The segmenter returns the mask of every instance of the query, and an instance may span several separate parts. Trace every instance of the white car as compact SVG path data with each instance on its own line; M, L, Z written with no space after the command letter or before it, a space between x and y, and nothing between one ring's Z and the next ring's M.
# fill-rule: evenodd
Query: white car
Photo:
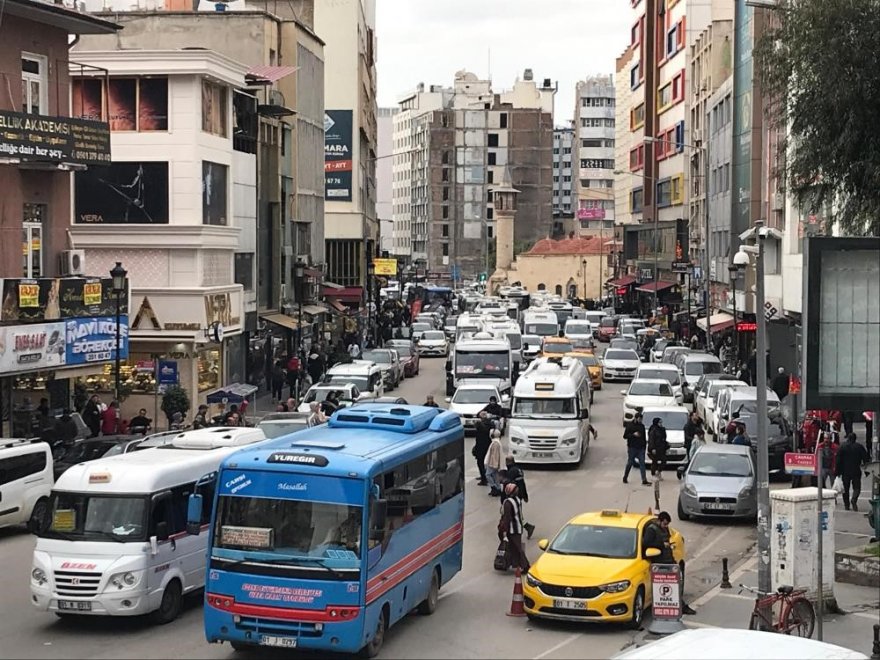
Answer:
M311 386L305 394L296 411L304 413L310 412L310 404L314 402L322 403L331 392L337 392L339 401L342 407L347 407L352 405L356 402L374 398L373 394L362 393L355 384L319 384Z
M668 381L672 387L678 404L683 404L682 380L681 375L677 368L673 365L661 363L641 364L636 373L635 379L664 379Z
M541 350L542 338L537 335L522 335L522 359L524 364L528 364L540 354Z
M676 406L677 402L672 387L666 379L633 379L628 390L620 390L624 397L623 404L623 423L625 424L633 420L637 410L647 407L655 407ZM651 421L645 415L643 421L647 427Z
M434 330L433 324L424 322L414 322L411 326L411 337L414 342L418 342L424 333L430 331Z
M448 354L448 341L444 331L440 330L428 330L423 333L417 342L417 350L421 356L439 356L446 357Z
M590 349L594 348L593 331L591 323L586 320L576 319L570 318L565 322L564 335L576 348L586 348Z
M703 388L697 391L694 403L694 408L703 421L705 427L710 433L714 434L715 412L715 407L718 394L722 390L730 388L735 388L749 387L748 383L728 377L709 380L705 381Z
M460 383L453 396L445 400L449 403L449 410L458 414L462 419L462 423L466 431L473 430L479 414L489 403L493 396L500 405L509 402L509 396L501 394L498 388L499 381L491 379L464 379ZM500 419L502 433L504 429L504 419Z
M641 359L636 351L629 349L613 349L609 348L605 353L603 357L603 380L607 381L618 380L632 380L635 376L637 370L641 364Z
M643 422L647 429L653 422L654 418L660 418L665 429L668 444L667 463L674 465L687 462L687 457L684 446L684 427L688 420L689 412L686 407L679 405L669 406L644 406L643 411Z

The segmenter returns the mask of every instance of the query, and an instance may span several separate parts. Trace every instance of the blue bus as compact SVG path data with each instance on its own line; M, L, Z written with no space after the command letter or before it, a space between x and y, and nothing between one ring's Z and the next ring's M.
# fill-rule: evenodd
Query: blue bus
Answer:
M273 439L226 458L217 477L209 541L204 617L206 639L212 643L227 641L237 650L258 646L358 652L373 658L381 648L388 628L413 610L432 615L437 606L439 589L461 569L464 507L464 433L458 414L429 407L376 403L336 411L327 424ZM190 531L195 533L201 496L196 494L189 499Z

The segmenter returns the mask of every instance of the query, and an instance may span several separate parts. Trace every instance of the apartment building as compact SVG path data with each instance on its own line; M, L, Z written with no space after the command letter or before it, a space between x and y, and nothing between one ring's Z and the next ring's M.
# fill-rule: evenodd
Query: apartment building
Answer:
M394 124L394 117L399 112L399 108L379 108L377 119L377 152L376 183L377 197L376 210L379 223L379 248L381 252L391 254L393 250L393 226L392 203L393 167L392 159Z
M613 188L615 163L616 89L613 75L590 76L576 84L574 123L576 133L578 174L576 187L577 195L577 209L576 216L580 224L581 233L590 234L602 232L613 227L615 218L615 202Z
M572 203L574 185L572 164L573 160L574 127L558 127L554 129L553 146L553 195L552 199L554 214L559 215L572 213L573 208Z

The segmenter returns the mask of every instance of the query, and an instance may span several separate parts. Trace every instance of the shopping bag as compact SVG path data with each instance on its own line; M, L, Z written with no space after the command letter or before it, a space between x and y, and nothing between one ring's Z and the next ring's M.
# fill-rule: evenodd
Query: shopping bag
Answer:
M834 480L832 488L838 494L842 494L844 491L844 487L841 476L837 476Z
M502 540L499 544L494 561L494 569L500 571L506 571L508 567L508 544L507 540Z

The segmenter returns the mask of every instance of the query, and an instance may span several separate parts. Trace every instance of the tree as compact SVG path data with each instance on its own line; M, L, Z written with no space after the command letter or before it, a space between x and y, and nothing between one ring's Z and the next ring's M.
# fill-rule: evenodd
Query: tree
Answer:
M185 417L187 412L190 408L191 404L186 390L180 386L174 385L168 387L163 396L161 408L170 422L175 413L179 412Z
M769 119L789 128L788 149L783 175L787 186L804 208L815 212L830 207L834 209L834 218L847 235L876 235L880 234L880 78L880 0L779 0L770 25L759 40L755 53L764 94L777 101Z

